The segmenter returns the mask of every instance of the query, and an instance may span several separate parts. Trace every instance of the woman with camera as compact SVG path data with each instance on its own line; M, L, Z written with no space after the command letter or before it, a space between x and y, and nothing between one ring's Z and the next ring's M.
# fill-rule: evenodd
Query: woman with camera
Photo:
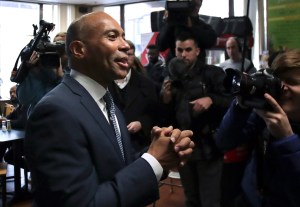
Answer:
M274 61L271 67L274 71L274 76L281 80L281 95L276 99L266 92L263 97L272 108L262 109L248 107L242 104L239 100L245 97L237 97L234 101L224 117L217 134L216 141L218 146L224 150L228 150L245 143L253 143L255 146L252 158L245 171L242 183L242 187L243 191L234 204L235 207L253 206L266 207L300 206L300 139L299 135L300 131L300 50L295 49L280 54Z

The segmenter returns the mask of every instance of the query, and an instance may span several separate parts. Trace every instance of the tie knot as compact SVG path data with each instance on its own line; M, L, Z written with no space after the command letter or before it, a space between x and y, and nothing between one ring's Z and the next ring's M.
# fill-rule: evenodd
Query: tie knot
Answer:
M112 97L109 91L106 91L105 96L104 94L103 99L106 103L107 104L111 105L113 101Z
M115 108L114 104L113 99L109 91L107 91L103 97L103 101L104 100L106 104L106 108L107 108L110 114L111 115L115 113Z

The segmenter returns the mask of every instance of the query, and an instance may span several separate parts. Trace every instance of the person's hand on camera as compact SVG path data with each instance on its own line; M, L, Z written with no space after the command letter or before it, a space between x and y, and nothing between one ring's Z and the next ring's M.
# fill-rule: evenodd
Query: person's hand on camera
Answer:
M26 62L26 66L29 68L34 68L36 65L39 59L39 55L35 50L30 57L30 59Z
M136 133L141 130L142 126L141 122L139 121L134 121L132 122L127 125L127 130L128 128L129 133L133 134Z
M190 102L193 106L192 105L193 112L195 112L197 114L203 113L203 112L208 110L213 103L211 98L209 97L202 97L204 98L200 98Z
M148 153L155 157L165 170L169 170L184 165L191 154L195 145L193 141L189 138L194 134L189 130L181 131L172 127L165 128L153 127L151 132L152 136L152 142L148 151Z
M54 73L55 72L57 77L63 77L64 73L64 72L61 62L61 57L60 59L60 66L59 67L54 69Z
M294 134L292 129L288 118L286 114L281 107L274 98L270 95L266 93L264 96L266 100L271 106L273 110L272 111L268 110L255 109L256 113L264 120L269 131L273 137L277 139L281 139L290 136Z
M248 109L250 107L248 107L245 105L244 105L242 101L242 97L241 96L237 96L236 99L237 104L240 108L244 109Z

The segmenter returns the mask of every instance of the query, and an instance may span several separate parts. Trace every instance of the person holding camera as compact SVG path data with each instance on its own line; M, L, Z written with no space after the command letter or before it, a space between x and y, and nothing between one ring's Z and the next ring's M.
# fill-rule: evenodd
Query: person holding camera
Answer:
M244 170L248 162L252 145L243 144L243 145L237 147L228 151L224 152L224 161L222 173L221 187L222 195L222 207L229 207L234 200L239 194L241 190L241 181L243 176ZM242 50L242 45L237 37L229 37L226 42L226 53L229 58L220 64L219 66L226 72L227 69L233 69L239 72L243 72L248 74L252 74L256 72L256 69L253 64L249 59L243 57Z
M283 206L295 207L300 206L300 195L299 191L300 185L300 139L299 135L300 131L300 49L296 49L284 52L276 57L271 66L275 78L270 79L273 81L264 82L261 78L254 79L253 85L265 85L260 87L268 89L261 97L254 97L241 89L240 94L232 103L223 119L217 134L216 139L217 146L225 150L229 150L244 143L252 143L256 146L253 151L251 160L245 170L242 183L242 193L235 202L235 207L285 207ZM256 108L249 104L249 99L254 99L258 101L263 101L267 103L266 107ZM281 91L278 96L277 94L269 91L275 91L279 89ZM276 78L280 78L281 84L277 85ZM274 87L279 88L274 90L269 90Z
M181 129L190 129L194 132L192 139L196 145L191 157L185 166L179 169L180 174L186 198L186 207L220 207L220 181L222 169L222 154L216 147L213 138L215 130L217 129L225 111L230 104L231 98L223 95L223 81L225 74L221 68L213 65L207 65L201 61L198 57L202 51L198 46L197 38L194 37L192 33L186 32L182 32L176 39L176 57L171 60L168 66L169 68L170 76L164 80L161 93L163 102L167 105L170 110L170 120L174 120L173 125Z
M172 8L168 8L169 3L175 4L181 2L171 1L166 1L166 9L164 19L165 23L160 30L156 40L156 44L160 52L170 49L166 58L167 65L171 59L175 56L175 38L179 33L188 29L193 32L194 36L197 37L198 47L202 50L198 57L205 63L206 52L205 54L205 49L211 48L215 43L217 38L217 34L211 26L200 19L198 14L200 9L202 5L202 0L191 0L187 1L188 6L181 11L179 10L173 11ZM178 7L174 5L173 7Z
M17 91L18 98L21 104L29 107L28 112L28 116L29 116L33 108L42 97L56 86L61 80L64 74L64 70L66 67L67 62L66 57L64 51L56 54L45 54L35 51L34 51L30 57L30 59L25 63L29 70L27 75L22 82L18 84ZM61 41L65 41L65 33L59 33L55 37L53 42Z

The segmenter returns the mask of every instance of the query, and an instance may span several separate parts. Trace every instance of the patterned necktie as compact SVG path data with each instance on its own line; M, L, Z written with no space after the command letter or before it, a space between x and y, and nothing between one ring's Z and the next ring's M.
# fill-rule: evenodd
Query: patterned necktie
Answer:
M106 107L108 112L109 121L114 130L117 140L119 146L122 154L123 159L125 160L123 146L121 138L121 135L117 125L117 123L115 111L115 106L111 95L109 91L107 91L103 98L106 103Z

